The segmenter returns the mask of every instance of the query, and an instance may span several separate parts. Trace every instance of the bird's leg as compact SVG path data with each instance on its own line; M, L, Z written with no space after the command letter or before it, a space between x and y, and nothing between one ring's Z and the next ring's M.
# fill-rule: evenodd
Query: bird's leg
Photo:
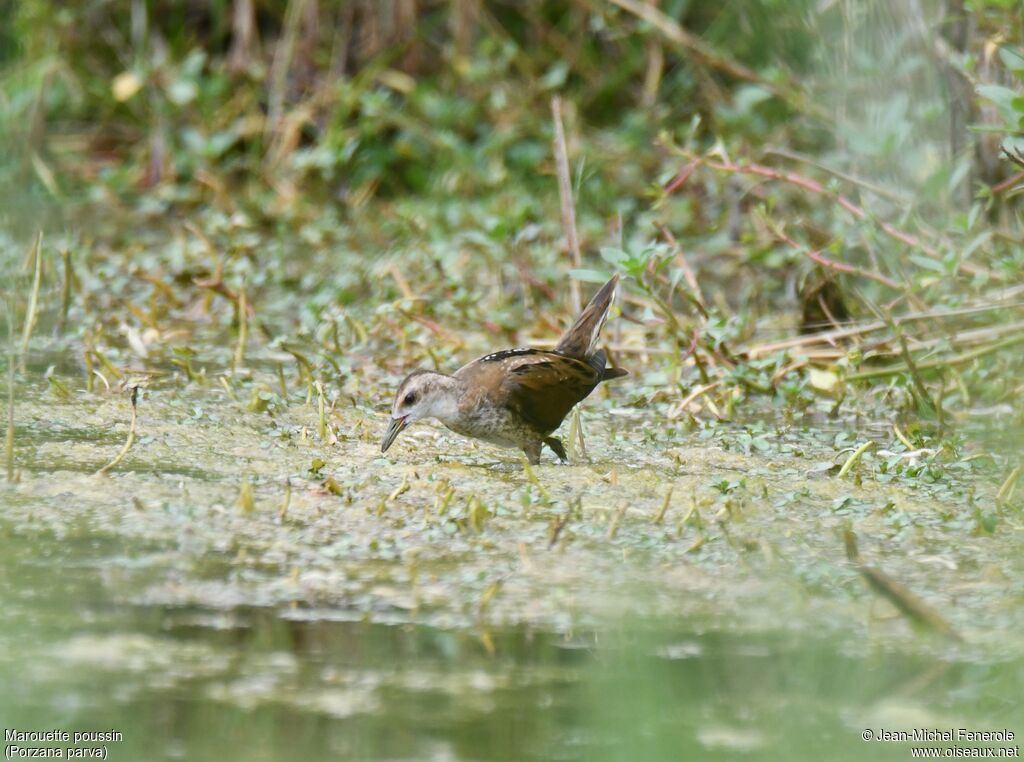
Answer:
M568 461L567 455L562 443L561 440L555 437L548 437L543 440L559 458L564 463Z
M536 441L524 446L523 450L530 465L538 465L540 461L540 456L542 448L542 444L540 441Z

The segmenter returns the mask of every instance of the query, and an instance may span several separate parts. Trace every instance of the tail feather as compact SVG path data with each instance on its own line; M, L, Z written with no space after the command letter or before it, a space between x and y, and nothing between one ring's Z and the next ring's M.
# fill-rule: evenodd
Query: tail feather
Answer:
M620 275L615 274L594 296L571 327L563 335L555 349L569 356L586 359L592 356L602 327L606 319L615 295Z

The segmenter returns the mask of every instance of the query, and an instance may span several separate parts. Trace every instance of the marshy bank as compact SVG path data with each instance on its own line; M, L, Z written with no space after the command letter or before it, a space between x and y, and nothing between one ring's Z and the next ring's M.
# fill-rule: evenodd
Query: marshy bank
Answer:
M1024 301L1018 196L1019 10L987 2L962 50L986 52L985 68L922 41L946 28L915 6L839 3L819 14L748 3L745 25L698 3L687 12L632 2L418 7L414 24L383 24L389 11L357 2L350 13L296 0L282 16L251 2L164 19L162 3L133 3L126 18L104 3L80 12L31 1L20 9L2 83L10 141L0 162L7 194L0 240L6 478L0 485L0 715L11 728L119 729L109 758L614 759L737 758L907 758L908 745L862 741L865 728L1024 729L1024 577L1020 450ZM616 271L624 292L604 332L606 349L631 376L594 392L562 428L571 463L527 466L514 454L421 424L382 456L379 445L397 382L415 366L448 371L495 348L552 344L578 310L574 301ZM988 128L949 134L949 116L962 106ZM982 163L990 134L1005 139L1006 156ZM974 81L978 91L949 86L953 75ZM110 28L122 36L80 35L78 29Z

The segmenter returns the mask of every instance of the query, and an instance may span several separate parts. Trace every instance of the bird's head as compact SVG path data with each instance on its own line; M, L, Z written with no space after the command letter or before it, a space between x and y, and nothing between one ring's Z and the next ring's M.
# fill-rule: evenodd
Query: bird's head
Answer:
M402 430L412 423L420 419L434 417L446 422L457 414L458 395L455 380L450 376L431 371L419 370L409 375L400 385L393 404L390 422L381 444L381 451L386 452Z

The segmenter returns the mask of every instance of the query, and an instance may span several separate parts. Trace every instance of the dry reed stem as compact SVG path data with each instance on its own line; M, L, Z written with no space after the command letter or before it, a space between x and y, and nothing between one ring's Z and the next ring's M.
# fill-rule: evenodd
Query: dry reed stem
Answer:
M35 321L38 304L38 297L41 285L42 265L42 252L41 248L43 236L42 231L38 232L33 245L30 256L34 264L33 282L24 324L20 352L23 361L24 356L27 351Z
M553 145L555 156L561 206L561 214L567 242L574 268L578 269L583 266L577 233L574 204L567 152L561 109L561 99L557 96L552 96L551 103L554 131ZM573 278L570 282L570 294L574 314L579 314L582 309L580 289L578 281Z

